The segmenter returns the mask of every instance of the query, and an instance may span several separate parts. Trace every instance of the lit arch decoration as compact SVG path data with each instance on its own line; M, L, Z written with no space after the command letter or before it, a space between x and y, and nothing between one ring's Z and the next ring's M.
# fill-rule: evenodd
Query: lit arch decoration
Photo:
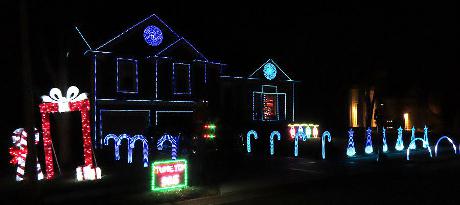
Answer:
M89 101L86 93L79 93L79 88L72 86L68 88L65 98L62 94L61 90L57 88L52 88L50 91L49 96L42 96L42 102L39 106L41 116L43 137L43 142L46 170L46 179L51 179L55 177L53 161L52 140L50 126L50 120L49 113L73 112L75 111L81 113L82 132L83 144L84 165L77 167L77 170L81 170L83 175L82 180L91 179L100 179L100 170L94 163L91 136L89 113L90 109L90 101ZM84 167L86 171L82 171Z
M324 159L326 158L325 147L325 140L327 137L328 142L331 142L331 136L329 132L327 131L325 131L322 136L322 158Z
M436 143L435 148L435 157L437 157L437 150L439 142L443 140L448 140L448 141L452 146L454 150L454 154L457 154L457 150L455 145L452 139L446 136L442 136L444 137L439 138Z
M168 134L165 134L158 140L157 145L157 149L159 150L163 150L164 142L168 141L169 142L171 143L171 159L176 160L177 156L178 143L179 137L174 137Z
M258 136L256 131L252 130L250 130L249 132L248 130L246 137L247 135L247 152L250 153L251 151L251 135L254 136L254 139L258 139Z
M410 157L410 145L414 144L415 147L415 142L418 141L422 141L424 144L425 142L426 141L421 138L416 138L410 142L409 146L406 150L406 159L409 160L410 160L409 155ZM430 156L432 159L432 154L431 149L429 146L425 149L428 149Z
M281 134L277 131L272 131L270 137L270 155L274 155L274 138L276 135L279 142L281 139Z

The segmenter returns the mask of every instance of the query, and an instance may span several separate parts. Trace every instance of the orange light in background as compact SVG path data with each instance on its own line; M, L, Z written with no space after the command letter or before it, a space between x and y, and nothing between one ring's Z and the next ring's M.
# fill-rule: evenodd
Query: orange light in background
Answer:
M405 130L410 130L411 128L410 122L409 113L404 113L403 118L404 116L404 126Z

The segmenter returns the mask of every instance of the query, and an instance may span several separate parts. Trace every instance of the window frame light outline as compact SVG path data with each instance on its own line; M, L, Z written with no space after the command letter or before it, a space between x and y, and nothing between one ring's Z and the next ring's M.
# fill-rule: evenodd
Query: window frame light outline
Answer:
M139 82L138 73L138 60L130 58L125 58L117 57L116 60L116 70L117 68L116 75L117 83L116 85L117 89L117 93L130 94L138 94L139 92L138 80ZM120 59L122 61L127 61L134 62L135 64L135 91L129 91L120 89L119 72L119 63Z

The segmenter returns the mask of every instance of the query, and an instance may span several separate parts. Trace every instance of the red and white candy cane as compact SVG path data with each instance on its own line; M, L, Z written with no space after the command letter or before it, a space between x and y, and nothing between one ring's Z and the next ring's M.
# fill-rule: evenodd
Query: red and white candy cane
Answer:
M24 179L26 158L28 154L27 139L27 133L23 128L19 128L14 131L12 137L13 143L14 145L9 149L10 155L13 157L10 161L11 164L17 165L16 181L21 181ZM41 170L41 167L38 161L38 157L36 158L37 168L38 180L44 179L43 178L43 174ZM38 144L39 138L39 133L36 129L34 130L35 134L35 144Z

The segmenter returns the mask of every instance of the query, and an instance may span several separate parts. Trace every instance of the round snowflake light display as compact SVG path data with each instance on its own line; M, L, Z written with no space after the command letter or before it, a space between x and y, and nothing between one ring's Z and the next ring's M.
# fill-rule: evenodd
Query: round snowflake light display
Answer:
M273 80L276 76L277 73L276 68L272 63L267 63L266 65L265 63L263 70L265 78L267 78L269 80Z
M144 31L143 35L146 43L152 46L157 46L161 44L163 39L163 35L161 30L157 27L152 25L148 26L144 29Z

